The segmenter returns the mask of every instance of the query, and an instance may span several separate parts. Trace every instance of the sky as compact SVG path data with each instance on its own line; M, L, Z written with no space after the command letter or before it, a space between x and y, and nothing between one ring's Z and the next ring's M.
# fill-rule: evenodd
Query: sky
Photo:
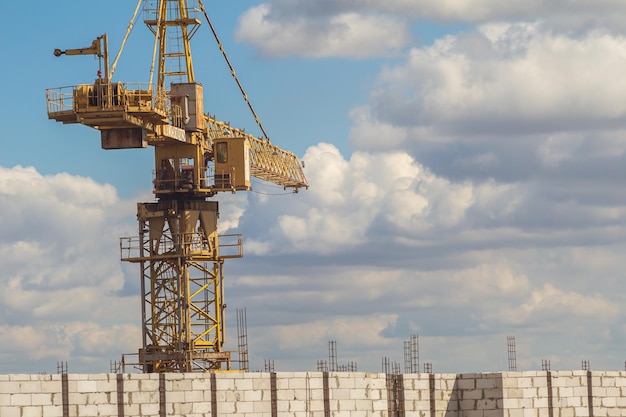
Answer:
M421 363L430 362L434 372L507 371L507 336L516 336L517 370L540 370L543 359L555 370L580 369L584 359L596 370L624 370L626 352L626 138L626 2L615 0L514 1L338 0L249 0L235 2L207 1L205 5L240 79L273 143L301 157L311 187L294 195L257 180L252 192L220 196L220 233L243 233L245 257L225 263L228 349L236 349L236 308L246 308L251 370L263 370L265 360L273 360L276 371L314 371L318 360L328 360L328 341L336 340L338 363L356 362L359 371L380 372L383 356L403 367L403 343L419 334ZM0 114L0 373L55 373L58 361L67 361L70 373L108 373L111 361L140 347L139 270L119 260L119 237L137 235L136 202L152 201L153 149L107 151L100 149L98 132L85 126L60 124L46 118L45 89L92 82L99 65L92 57L53 57L52 50L88 46L95 37L107 32L111 51L118 50L136 2L110 0L104 8L94 1L33 1L25 19L10 19L0 26L0 79L4 80ZM204 85L206 111L257 136L259 131L205 23L191 41L197 80ZM130 37L113 80L147 82L152 48L151 33L140 23ZM25 16L22 4L3 1L0 12L4 16Z

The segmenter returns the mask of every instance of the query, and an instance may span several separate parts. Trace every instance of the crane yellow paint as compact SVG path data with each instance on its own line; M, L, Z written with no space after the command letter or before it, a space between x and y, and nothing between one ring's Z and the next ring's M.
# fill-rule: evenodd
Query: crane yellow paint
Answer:
M67 124L78 123L100 130L102 149L154 148L155 164L153 183L157 202L137 203L139 235L120 239L121 260L139 264L141 274L143 343L138 353L138 364L144 372L228 371L232 369L231 352L223 350L225 338L223 269L224 259L243 257L243 240L241 235L218 235L219 204L209 199L217 193L251 190L251 176L297 191L308 186L300 162L295 155L270 143L268 139L258 138L204 113L203 86L195 80L190 41L201 22L195 15L201 10L209 24L245 99L259 124L258 118L239 82L200 0L198 9L185 0L144 1L145 23L155 36L152 68L157 71L155 84L152 75L147 83L112 82L111 78L124 45L133 25L134 15L112 69L108 67L108 40L106 35L99 36L89 47L54 51L55 55L97 55L104 70L93 83L46 90L48 118ZM168 43L172 38L180 41Z

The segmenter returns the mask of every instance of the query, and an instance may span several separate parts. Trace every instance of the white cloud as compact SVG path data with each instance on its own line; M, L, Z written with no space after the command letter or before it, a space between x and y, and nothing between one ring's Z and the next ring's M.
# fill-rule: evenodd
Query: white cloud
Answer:
M458 227L462 229L468 226L470 219L465 218L469 210L476 209L493 219L511 215L520 205L523 191L511 185L499 185L490 180L475 184L468 182L455 183L435 175L404 152L373 153L356 152L346 161L335 146L323 143L309 149L305 155L306 171L311 188L296 197L298 206L303 208L296 213L278 215L277 227L271 227L270 231L275 244L283 240L290 243L283 250L303 252L331 253L342 249L347 250L368 242L376 232L382 240L396 234L408 236L428 235ZM254 237L257 245L260 238Z
M244 12L240 19L236 33L236 40L250 44L257 48L263 56L272 57L284 56L361 58L383 56L400 49L412 42L410 31L411 25L419 29L424 23L438 25L481 24L487 22L526 22L541 21L545 26L562 33L582 33L599 29L608 29L615 33L624 33L624 14L626 6L618 0L600 0L568 1L564 3L542 0L504 2L496 0L465 1L451 0L434 2L425 0L395 0L382 2L371 0L346 1L342 0L328 0L315 2L292 0L269 0Z
M480 25L461 34L444 36L429 46L413 46L403 61L386 63L367 103L355 103L350 141L356 150L345 155L332 143L313 144L304 157L311 188L296 195L272 197L254 193L220 196L220 232L245 233L245 259L226 263L225 286L229 306L247 306L251 352L257 360L275 355L280 370L315 369L315 359L326 357L326 339L338 339L341 358L358 360L361 370L379 370L381 356L402 359L402 340L419 332L424 360L434 362L436 371L503 369L506 363L505 334L516 334L525 369L538 369L539 358L550 357L566 368L577 367L581 354L597 354L593 367L620 368L626 335L623 304L626 198L623 194L625 86L620 73L626 54L626 43L606 10L618 16L623 3L580 1L563 6L547 1L530 2L317 1L274 0L249 9L241 18L237 38L258 47L261 55L273 57L292 55L310 58L383 56L400 52L411 40L411 18L453 20ZM0 299L0 362L24 371L24 356L32 367L68 359L72 370L105 371L109 360L138 347L139 302L136 289L137 272L120 266L117 237L135 233L134 201L120 201L113 187L67 174L44 176L32 168L0 168L0 258L3 264Z
M426 48L412 50L405 64L383 70L379 78L380 88L372 94L369 111L362 109L355 115L357 124L351 141L358 146L371 144L372 140L361 141L359 133L368 129L368 125L378 126L387 124L409 128L434 128L442 135L453 133L457 135L503 133L507 131L517 133L570 131L582 125L611 129L625 122L626 106L622 99L626 84L619 76L619 68L626 63L626 38L612 36L602 31L591 32L581 39L570 38L527 25L491 26L486 24L476 33L453 37L449 36ZM364 117L371 114L371 123ZM410 135L418 140L422 136Z
M0 223L0 256L3 266L0 282L6 290L0 293L0 307L4 320L0 332L4 334L0 339L17 343L19 355L32 361L34 367L46 360L73 360L75 368L79 368L106 353L112 360L120 355L119 346L129 346L118 341L128 339L135 332L134 343L140 334L139 327L125 323L139 310L138 296L128 297L119 294L125 284L125 278L121 270L117 242L120 235L135 230L132 212L134 205L119 200L113 186L98 184L91 179L62 174L44 177L33 168L17 167L11 169L0 167L0 211L4 214ZM110 341L97 348L88 344L95 339L106 339ZM8 364L20 363L8 355L2 363ZM87 347L78 357L74 351L80 345ZM46 369L31 369L38 372Z
M240 18L236 36L237 41L251 43L258 47L263 56L273 57L289 55L295 55L310 58L337 57L363 58L374 56L385 56L396 51L406 45L410 38L406 22L400 18L373 14L365 14L354 11L338 14L323 20L318 20L303 16L282 20L272 18L272 5L265 3L247 10Z

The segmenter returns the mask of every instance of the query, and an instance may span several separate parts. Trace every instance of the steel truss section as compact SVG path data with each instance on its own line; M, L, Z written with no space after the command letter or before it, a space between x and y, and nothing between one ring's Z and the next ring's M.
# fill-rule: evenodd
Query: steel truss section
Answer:
M139 361L144 372L199 372L231 369L230 352L222 351L224 340L223 264L225 257L238 257L242 252L241 247L237 248L236 255L231 253L220 256L219 237L217 231L218 203L214 201L176 200L164 200L154 203L138 203L139 238L125 238L121 240L122 260L140 263L142 272L141 289L143 296L142 310L143 324L142 328L143 346L139 352ZM241 238L235 245L241 245Z

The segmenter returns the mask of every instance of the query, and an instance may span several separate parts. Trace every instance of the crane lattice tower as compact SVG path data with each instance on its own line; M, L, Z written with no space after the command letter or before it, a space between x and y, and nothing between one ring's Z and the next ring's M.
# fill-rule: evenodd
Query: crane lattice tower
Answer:
M64 123L80 123L100 130L102 149L154 148L155 174L153 180L156 202L137 203L138 236L121 238L120 244L122 260L139 264L141 273L142 311L142 346L139 350L139 364L144 372L179 372L231 370L231 352L223 350L225 339L223 268L224 260L243 256L242 235L218 235L219 202L209 199L217 193L251 190L250 176L297 190L308 185L296 155L271 144L268 139L257 138L204 113L202 85L195 80L190 43L201 22L196 16L202 12L213 30L201 0L191 7L186 0L144 1L144 21L156 37L149 83L123 83L111 81L117 61L109 69L107 35L97 38L89 48L54 50L56 56L92 54L104 59L105 74L93 83L47 90L48 117ZM152 81L156 69L156 84ZM248 103L258 123L258 118Z

